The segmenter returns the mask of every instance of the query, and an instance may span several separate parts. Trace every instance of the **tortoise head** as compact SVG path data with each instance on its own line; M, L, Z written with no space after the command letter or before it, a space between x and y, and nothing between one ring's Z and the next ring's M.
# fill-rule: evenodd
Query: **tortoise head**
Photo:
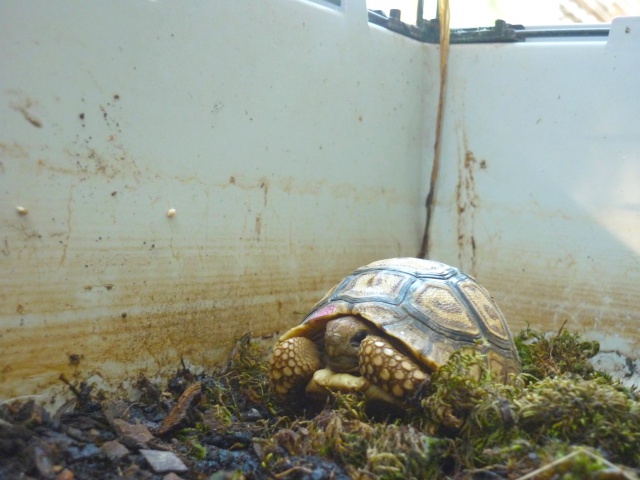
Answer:
M329 321L326 326L324 338L324 364L328 366L332 371L339 373L357 373L359 370L359 363L358 354L361 342L369 335L375 333L374 329L359 317L351 315L346 315Z

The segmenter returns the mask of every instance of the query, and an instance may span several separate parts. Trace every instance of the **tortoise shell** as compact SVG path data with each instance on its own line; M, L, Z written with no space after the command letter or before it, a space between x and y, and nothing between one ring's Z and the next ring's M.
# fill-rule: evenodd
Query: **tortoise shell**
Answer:
M489 368L505 381L510 373L519 373L519 359L511 333L503 315L489 293L474 279L455 268L439 262L414 258L393 258L374 262L359 268L341 281L324 296L301 323L283 335L281 340L302 336L321 344L325 326L332 319L346 315L358 315L378 328L381 334L397 344L430 370L435 370L446 362L454 351L464 347L477 347L486 356Z

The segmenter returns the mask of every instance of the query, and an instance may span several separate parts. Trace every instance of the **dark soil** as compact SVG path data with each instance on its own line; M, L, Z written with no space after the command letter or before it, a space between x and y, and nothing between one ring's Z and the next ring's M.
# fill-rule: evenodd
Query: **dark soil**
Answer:
M17 400L0 405L0 479L147 479L151 480L206 479L257 479L276 478L345 479L349 478L336 463L316 455L291 456L282 451L282 458L265 468L263 442L270 438L284 418L276 413L275 405L269 405L270 394L258 391L265 387L264 352L245 337L239 342L228 363L214 374L194 376L186 369L181 369L164 385L156 385L144 377L138 379L135 400L106 400L86 384L74 385L62 378L74 394L74 398L53 415L32 400ZM149 455L163 455L160 464L152 464Z

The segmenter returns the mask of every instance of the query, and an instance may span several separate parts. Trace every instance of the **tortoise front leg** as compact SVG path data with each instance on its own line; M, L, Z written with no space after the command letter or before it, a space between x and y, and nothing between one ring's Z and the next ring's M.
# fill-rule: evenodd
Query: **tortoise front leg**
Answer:
M276 394L280 399L284 400L302 391L312 377L314 372L322 367L321 356L318 346L312 341L303 337L295 337L286 340L276 345L269 361L269 375Z
M383 338L375 335L368 335L361 343L359 350L359 356L360 372L362 376L396 398L406 400L418 392L430 378L413 359L399 352L393 345Z

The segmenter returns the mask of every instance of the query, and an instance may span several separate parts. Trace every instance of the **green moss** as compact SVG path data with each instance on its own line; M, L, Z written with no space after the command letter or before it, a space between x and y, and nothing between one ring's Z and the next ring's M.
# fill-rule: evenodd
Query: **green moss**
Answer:
M230 355L227 363L217 375L235 395L231 402L237 407L240 403L250 402L263 407L272 415L282 414L282 410L278 405L275 395L271 388L268 376L268 366L265 360L268 351L263 345L251 340L250 334L245 334L236 344Z
M420 404L396 420L386 420L370 416L362 396L337 394L320 413L310 418L284 419L272 427L273 437L262 442L263 464L268 471L281 471L288 458L318 455L336 462L353 478L473 478L477 476L513 478L553 465L553 473L539 478L602 478L598 472L610 472L616 468L611 462L633 468L640 468L640 404L636 390L627 389L592 367L588 360L598 351L598 343L583 341L580 336L562 329L555 335L546 335L528 328L517 336L517 346L522 358L523 372L506 385L497 381L486 367L485 357L473 349L457 351L434 375ZM268 386L268 380L253 347L242 348L228 372L244 392L253 391L256 400L278 411ZM253 359L247 362L242 355L248 355Z
M595 341L583 341L578 333L569 333L563 325L556 335L549 335L539 331L532 330L529 326L515 337L515 341L522 363L522 372L530 375L537 379L565 373L579 375L584 378L592 378L598 376L607 376L600 372L596 372L589 360L599 352L599 343Z
M423 429L433 434L455 432L462 426L475 407L494 394L495 380L487 368L484 357L474 350L464 349L453 353L449 361L433 374L432 380L421 403L421 408L414 411L412 417L421 423Z
M440 442L411 425L381 422L374 421L363 416L362 411L355 414L353 408L331 407L324 410L311 420L296 422L289 428L277 432L269 451L274 452L278 446L284 448L289 455L296 456L321 455L330 458L344 468L351 478L374 478L403 479L436 478L438 469L433 452L437 450Z
M640 466L640 406L636 392L625 388L592 370L587 380L575 372L534 379L528 374L522 374L507 385L495 382L484 366L484 360L480 354L472 351L461 351L453 355L448 363L434 375L430 395L422 401L422 408L412 413L421 423L424 430L452 440L448 454L458 470L473 471L495 465L496 470L525 472L539 466L532 458L547 461L551 460L544 450L550 445L554 446L553 451L567 452L570 445L579 445L596 448L605 452L608 460L636 468ZM554 344L558 358L570 358L559 346L568 345L569 352L576 352L576 346L582 344L576 335ZM531 348L539 354L548 344L544 339L544 345Z

